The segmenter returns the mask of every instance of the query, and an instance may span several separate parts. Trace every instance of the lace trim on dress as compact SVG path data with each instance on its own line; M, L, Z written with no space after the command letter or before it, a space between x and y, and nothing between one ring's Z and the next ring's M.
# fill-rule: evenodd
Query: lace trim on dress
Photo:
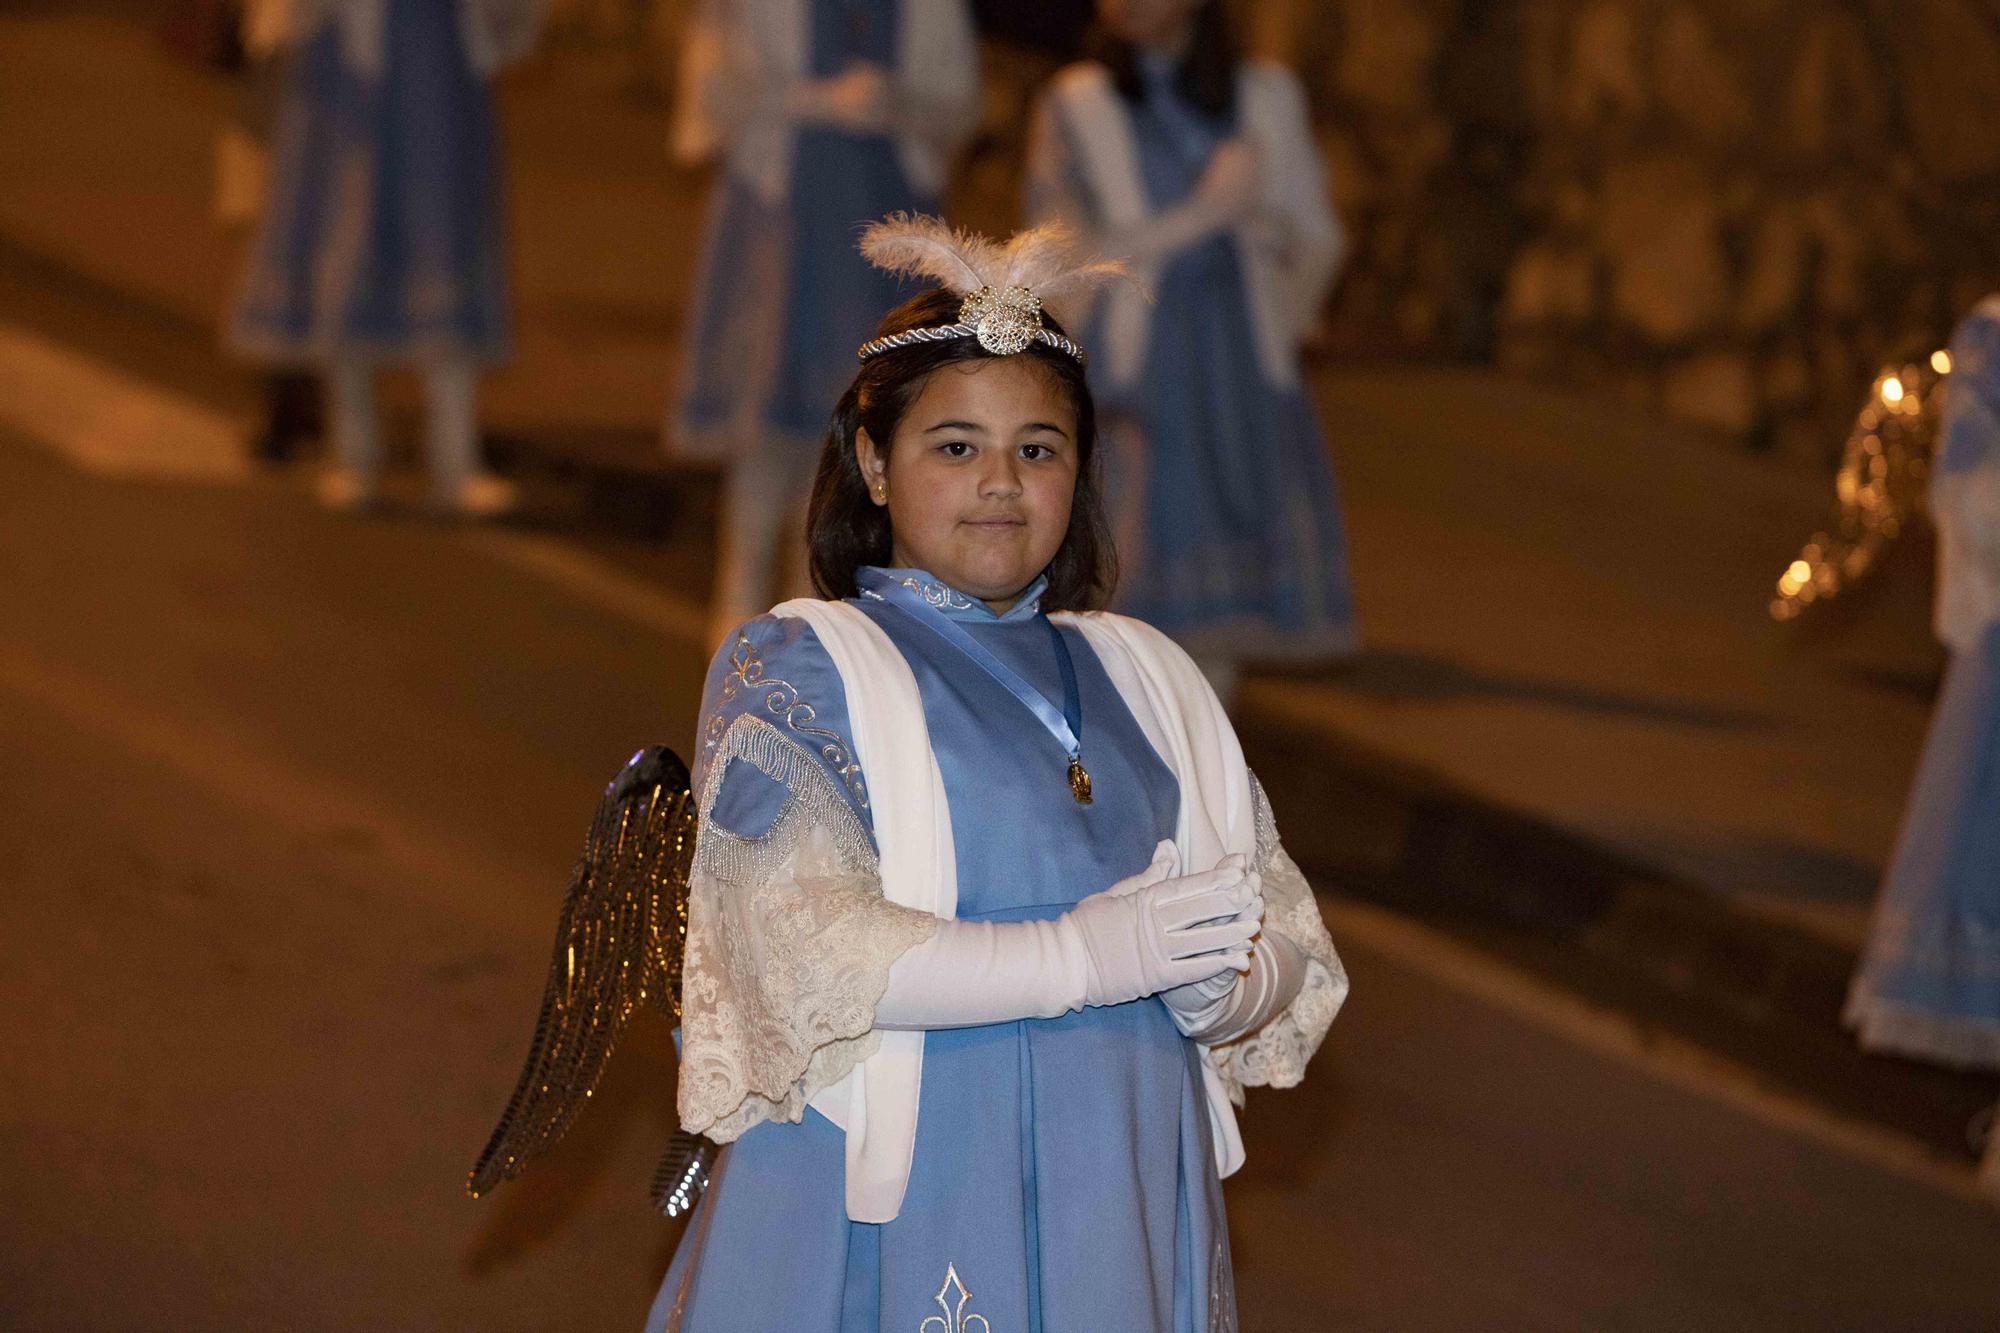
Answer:
M729 704L745 691L762 692L765 711L783 721L788 729L817 743L822 757L864 810L868 807L866 785L845 739L833 730L815 725L818 712L789 681L766 675L764 662L748 637L739 633L729 659L732 670L726 675L704 738L704 752L712 758L723 737Z
M810 1098L842 1078L880 1046L872 1021L894 960L935 932L936 917L884 901L877 859L856 813L812 755L762 717L740 714L717 741L700 795L698 840L691 878L683 989L683 1049L679 1080L679 1113L684 1128L727 1143L761 1120L799 1121ZM788 790L770 831L754 839L737 836L710 819L723 776L733 759L746 760Z
M1261 1027L1235 1041L1202 1048L1205 1060L1221 1077L1233 1103L1243 1105L1245 1088L1253 1086L1293 1087L1303 1080L1307 1063L1318 1048L1347 995L1349 983L1308 882L1281 845L1265 793L1253 774L1251 780L1256 829L1256 865L1262 877L1266 905L1265 928L1278 931L1297 945L1307 961L1306 977L1298 994L1286 1008Z

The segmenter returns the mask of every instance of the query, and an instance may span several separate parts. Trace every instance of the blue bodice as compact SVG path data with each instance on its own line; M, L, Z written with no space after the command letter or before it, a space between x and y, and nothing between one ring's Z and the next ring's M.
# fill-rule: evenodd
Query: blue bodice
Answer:
M999 1330L1127 1329L1140 1333L1201 1333L1234 1320L1226 1237L1198 1050L1180 1034L1156 997L1062 1015L925 1033L919 1121L908 1189L894 1222L850 1222L843 1208L843 1134L813 1109L798 1124L760 1123L730 1146L656 1303L649 1331L739 1333L781 1327L824 1333L877 1333L940 1326L939 1294L953 1274L970 1294L963 1309ZM903 610L863 597L853 603L886 633L913 671L951 812L961 918L1047 918L1143 867L1177 821L1179 790L1081 634L1064 627L1082 701L1082 756L1094 779L1094 804L1078 805L1067 784L1068 753L1030 709L980 667ZM734 717L750 711L789 733L839 784L863 821L872 827L867 774L854 766L846 694L830 659L804 620L759 617L730 637L710 674L703 735L718 740ZM1055 644L1040 616L1038 586L1002 615L915 570L891 570L1053 702L1063 698ZM736 784L731 767L709 818L752 838L773 818L772 792L754 780Z
M1026 707L958 649L878 599L862 596L853 602L889 636L914 673L951 812L958 876L958 916L1024 918L1052 915L1146 865L1159 839L1172 837L1178 811L1179 789L1081 635L1071 627L1061 629L1076 668L1083 715L1082 758L1093 779L1093 804L1077 804L1067 782L1068 753ZM775 719L809 728L793 734L825 762L823 732L846 744L851 736L844 687L812 630L803 621L762 617L744 625L711 674L706 734L717 739L736 713L767 708L769 691L739 688L728 706L716 707L728 677L753 660L752 676L786 686ZM925 590L925 598L1058 706L1063 691L1055 649L1041 615L1039 583L1003 615L916 570L887 571ZM713 817L739 832L755 832L770 798L748 783L740 793L727 784ZM872 827L864 772L837 774L864 822Z

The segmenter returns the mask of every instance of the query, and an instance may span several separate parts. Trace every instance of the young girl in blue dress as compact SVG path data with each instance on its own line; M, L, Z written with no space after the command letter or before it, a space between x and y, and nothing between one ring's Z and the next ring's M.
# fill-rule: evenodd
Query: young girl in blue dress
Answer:
M1108 290L1080 327L1097 356L1096 380L1113 448L1107 475L1129 573L1119 605L1171 634L1200 661L1226 697L1242 660L1306 663L1346 656L1358 646L1336 485L1299 362L1300 340L1311 330L1339 260L1342 244L1299 84L1282 66L1236 60L1219 0L1100 0L1101 56L1061 71L1040 100L1031 137L1028 192L1031 217L1066 219L1104 253L1130 260L1143 288Z
M713 616L718 631L767 606L782 581L803 592L803 549L798 524L828 411L852 375L854 348L898 294L895 279L863 263L853 248L861 225L895 210L936 211L949 159L977 119L979 92L976 45L964 0L701 0L684 40L675 129L676 155L690 163L720 157L722 172L711 200L678 394L666 428L671 453L726 466Z
M1954 334L1943 426L1933 469L1932 508L1939 534L1938 636L1953 653L1849 1003L1847 1018L1867 1049L1966 1068L2000 1070L2000 294L1978 306ZM1981 1181L2000 1199L2000 1135L1990 1126Z
M531 47L540 15L537 0L294 0L266 25L286 51L286 85L275 133L270 196L234 315L232 337L238 348L274 364L309 367L324 375L334 463L319 487L322 500L337 508L367 508L378 499L384 459L374 379L384 366L414 367L424 374L428 412L424 438L434 507L446 513L484 514L508 506L511 492L480 466L475 385L481 368L502 360L508 347L504 244L497 139L488 81L499 67Z
M1095 469L1095 416L1080 352L1037 306L1080 279L1053 235L1035 232L1002 249L909 223L870 232L872 258L947 282L889 314L834 414L813 487L808 535L819 600L791 601L731 629L709 672L694 779L701 819L690 889L679 1106L684 1126L727 1144L653 1308L648 1329L708 1333L1017 1333L1028 1329L1203 1333L1237 1326L1220 1180L1244 1158L1232 1108L1246 1086L1296 1084L1345 995L1346 981L1306 882L1286 854L1220 705L1187 655L1147 625L1089 610L1111 591L1112 564Z

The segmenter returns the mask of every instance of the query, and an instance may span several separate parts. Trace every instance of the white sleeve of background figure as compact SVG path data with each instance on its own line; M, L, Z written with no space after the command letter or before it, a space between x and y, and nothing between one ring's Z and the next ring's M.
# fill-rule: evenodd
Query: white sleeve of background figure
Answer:
M1267 197L1277 204L1276 229L1288 326L1300 339L1312 330L1344 255L1345 238L1329 197L1325 167L1312 127L1303 88L1287 68L1271 65L1257 67L1272 118L1266 141L1274 160L1263 164L1270 185Z
M756 95L770 92L756 66L753 46L725 0L696 0L685 22L680 49L669 145L676 160L686 165L703 164L720 154L756 104Z
M1060 221L1096 239L1096 223L1079 170L1061 122L1061 114L1054 95L1045 94L1038 98L1031 114L1024 186L1024 208L1030 224Z
M473 67L483 76L490 77L505 67L525 58L532 52L540 33L544 16L543 0L460 0L461 29Z
M978 39L966 0L924 0L935 8L922 16L925 25L917 33L928 48L898 71L898 130L928 140L942 165L947 166L978 128L982 105Z
M1031 125L1026 186L1026 212L1031 223L1061 220L1089 238L1092 248L1105 257L1143 264L1176 253L1231 226L1238 219L1226 208L1220 207L1197 191L1182 203L1129 226L1112 229L1103 223L1090 203L1069 137L1072 132L1088 132L1088 128L1068 129L1061 97L1050 93L1038 101Z

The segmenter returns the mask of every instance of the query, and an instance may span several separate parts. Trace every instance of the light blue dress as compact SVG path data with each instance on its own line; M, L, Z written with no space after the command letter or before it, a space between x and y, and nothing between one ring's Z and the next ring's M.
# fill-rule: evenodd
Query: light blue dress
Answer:
M461 38L458 5L444 0L388 0L380 77L357 71L343 57L340 25L327 22L291 56L274 138L270 197L234 313L231 340L244 351L277 362L322 363L337 355L360 355L407 364L442 355L495 363L508 353L508 317L498 145L490 89L469 63Z
M1245 282L1234 239L1224 233L1169 259L1154 291L1147 360L1130 390L1100 387L1099 405L1108 425L1121 416L1137 425L1144 439L1143 461L1107 450L1107 486L1119 520L1123 569L1117 609L1162 628L1196 656L1306 662L1344 655L1359 646L1334 472L1312 402L1304 386L1273 387L1260 365ZM1235 132L1232 124L1209 118L1176 90L1172 66L1144 57L1145 98L1129 108L1141 179L1154 212L1177 205L1193 191L1215 149ZM1102 345L1093 327L1085 329L1085 347Z
M1903 824L1849 1000L1848 1019L1868 1048L1965 1067L2000 1068L2000 621L1993 623L1973 648L1954 655L1935 709ZM2000 465L2000 318L1984 312L1967 319L1952 341L1953 369L1936 467L1941 474Z
M711 202L686 347L678 413L683 448L710 454L746 444L730 435L747 418L763 428L763 438L753 443L787 449L809 462L818 455L834 405L855 376L857 348L871 336L878 319L910 292L858 255L860 228L894 210L937 213L938 200L909 182L891 137L810 125L798 127L786 197L775 206L725 172ZM898 0L809 0L809 76L835 77L855 62L897 67Z
M1198 1047L1180 1034L1157 998L1063 1016L927 1033L914 1164L901 1214L886 1224L851 1223L844 1214L844 1135L811 1108L799 1124L760 1123L727 1149L693 1217L646 1326L653 1333L952 1333L1204 1333L1236 1327L1232 1275ZM1080 634L1065 628L1084 707L1083 751L1097 790L1093 806L1076 805L1066 784L1067 754L1021 703L954 649L878 601L855 601L891 637L914 671L951 810L961 919L1047 919L1143 867L1176 824L1179 790ZM710 674L702 724L752 711L780 726L810 727L804 747L823 758L825 734L849 735L842 681L806 623L763 616L741 627L760 687L726 690L739 637L732 633ZM1056 654L1038 612L1039 585L1003 617L912 570L894 571L929 588L951 617L1050 698L1062 698ZM745 837L769 826L777 811L768 779L737 782L731 767L710 818ZM828 768L867 823L865 777ZM954 1272L968 1298L943 1290Z

